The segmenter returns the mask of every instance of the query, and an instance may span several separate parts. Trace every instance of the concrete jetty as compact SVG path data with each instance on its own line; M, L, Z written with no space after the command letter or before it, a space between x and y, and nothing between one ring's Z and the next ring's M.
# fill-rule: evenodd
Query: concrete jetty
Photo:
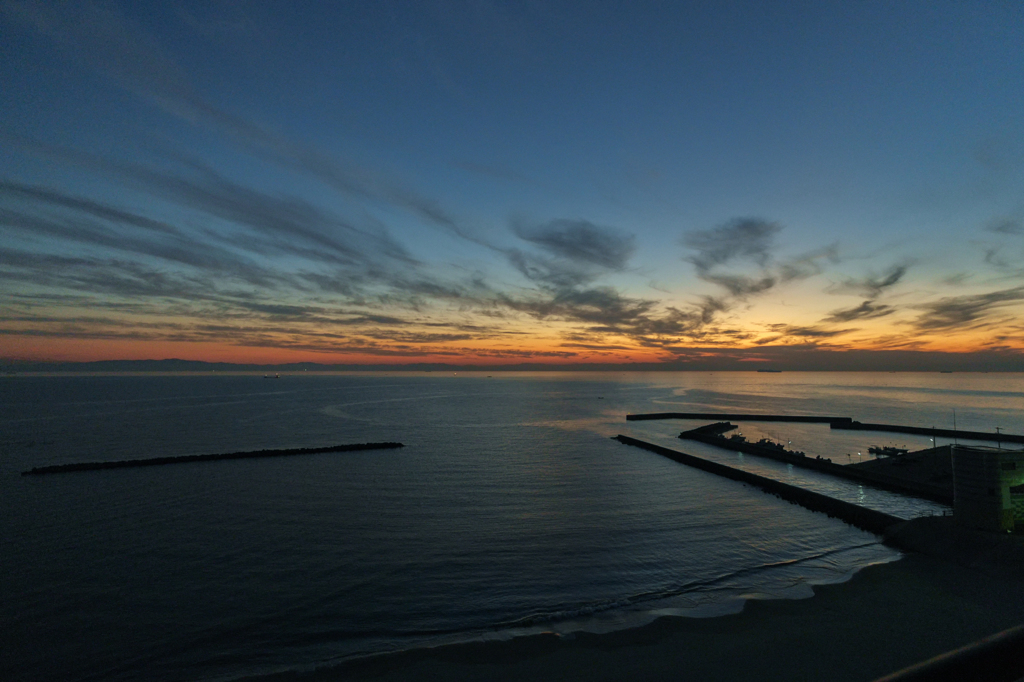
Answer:
M747 442L739 438L725 438L721 434L737 427L729 422L719 422L680 433L678 437L682 439L693 440L721 448L767 458L895 492L921 497L949 505L953 503L952 485L943 485L900 475L897 469L886 470L855 468L850 465L840 465L829 460L812 458L800 453L787 450L781 446Z
M758 487L765 491L812 510L825 513L832 517L839 518L852 525L876 534L883 534L885 530L904 520L888 514L863 507L748 472L620 434L613 438L621 443L649 450L673 460L699 469Z
M97 462L74 463L39 467L21 472L21 475L35 475L150 466L235 459L243 459L305 455L325 453L400 448L405 446L401 443L395 442L381 442L375 443L345 444L315 448L276 449L242 452L160 457L143 459Z
M801 415L740 414L728 413L696 413L666 412L661 413L629 414L625 417L629 421L676 419L725 421L774 422L813 423L828 423L831 429L844 430L858 430L903 433L936 437L992 441L999 443L1024 443L1024 435L960 430L860 422L848 417Z

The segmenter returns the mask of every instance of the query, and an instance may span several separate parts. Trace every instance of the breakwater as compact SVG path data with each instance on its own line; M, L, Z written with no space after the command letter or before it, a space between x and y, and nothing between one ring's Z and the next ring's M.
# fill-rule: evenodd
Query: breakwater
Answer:
M731 420L744 421L779 422L832 423L840 420L853 421L849 418L843 418L824 416L748 414L698 413L663 412L659 413L627 414L626 419L630 421L673 419L685 419L727 421Z
M995 433L937 428L916 427L912 426L865 423L851 420L832 423L830 427L834 429L880 431L911 434L952 439L961 438L975 440L984 440L1002 443L1019 443L1024 444L1024 435L1000 433Z
M866 471L834 463L827 459L810 458L801 453L791 452L779 446L753 443L737 438L725 438L721 434L737 427L727 422L720 422L680 433L678 438L698 441L721 448L767 458L895 492L921 497L945 504L953 505L952 491L946 486L936 485L921 481L909 480L873 471Z
M897 517L853 504L748 472L620 434L613 438L621 443L638 447L651 451L683 464L738 481L752 485L786 500L842 520L856 527L881 535L887 528L903 521Z
M844 430L858 430L903 433L953 439L960 438L992 441L1002 443L1024 443L1024 435L1000 433L993 433L952 429L935 428L860 422L848 417L801 415L740 414L720 413L691 413L668 412L664 413L629 414L625 418L630 421L677 419L731 421L814 423L828 423L831 429Z
M159 457L154 458L103 462L93 462L75 463L38 467L22 472L22 475L32 475L152 466L183 463L203 462L222 460L293 456L327 453L400 448L405 446L401 443L395 442L345 444L315 448L276 449L242 452Z

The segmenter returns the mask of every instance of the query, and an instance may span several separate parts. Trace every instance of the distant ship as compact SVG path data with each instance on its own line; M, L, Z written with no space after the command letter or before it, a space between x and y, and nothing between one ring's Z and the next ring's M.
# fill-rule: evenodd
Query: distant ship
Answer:
M276 374L272 376L268 375L264 375L264 377L262 378L269 379L277 379L281 378L279 374Z
M889 446L882 447L873 446L868 448L868 452L877 456L887 456L885 457L903 455L908 453L908 449Z

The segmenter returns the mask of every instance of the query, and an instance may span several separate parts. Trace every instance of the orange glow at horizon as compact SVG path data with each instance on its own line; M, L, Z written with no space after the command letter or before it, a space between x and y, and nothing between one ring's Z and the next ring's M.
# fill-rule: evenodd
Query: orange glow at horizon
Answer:
M646 348L629 349L620 344L607 350L579 347L548 338L526 339L516 347L482 341L466 342L457 348L440 346L403 344L381 345L378 353L373 349L314 350L298 348L241 345L229 341L215 342L120 339L78 339L65 337L55 338L9 334L0 337L0 358L33 362L85 362L109 360L151 360L172 359L243 364L279 364L307 362L329 365L398 365L428 363L488 366L526 364L547 365L643 363L658 363L673 359L676 355L666 350ZM823 344L815 347L823 352L916 350L958 354L964 354L988 349L987 339L969 339L962 336L937 339L920 339L911 344ZM737 351L754 351L753 355L734 358L745 363L763 361L755 354L759 349L768 352L786 347L780 344L755 345L751 344L709 345L694 347L690 359L711 358ZM1022 343L1004 343L999 349L1021 349Z
M424 347L420 353L410 352L400 355L385 352L347 351L324 352L298 349L242 346L231 343L109 339L71 339L6 335L0 338L0 357L21 361L42 362L86 362L112 360L149 360L172 359L243 364L279 364L305 362L324 364L352 364L359 365L436 363L447 364L471 364L483 366L526 363L542 365L584 363L657 362L663 360L663 356L647 351L579 352L575 355L543 355L547 353L565 349L540 344L526 352L505 354L506 348L465 348L463 353L442 352Z

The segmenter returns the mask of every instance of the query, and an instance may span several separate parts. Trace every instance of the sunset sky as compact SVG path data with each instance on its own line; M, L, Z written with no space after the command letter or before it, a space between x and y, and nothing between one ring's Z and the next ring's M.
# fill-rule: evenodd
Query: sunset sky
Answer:
M1024 339L1024 5L1019 2L424 2L0 2L0 358L17 360L184 359L269 363L305 361L348 364L689 363L720 356L757 364L848 351L963 352L1020 368Z

